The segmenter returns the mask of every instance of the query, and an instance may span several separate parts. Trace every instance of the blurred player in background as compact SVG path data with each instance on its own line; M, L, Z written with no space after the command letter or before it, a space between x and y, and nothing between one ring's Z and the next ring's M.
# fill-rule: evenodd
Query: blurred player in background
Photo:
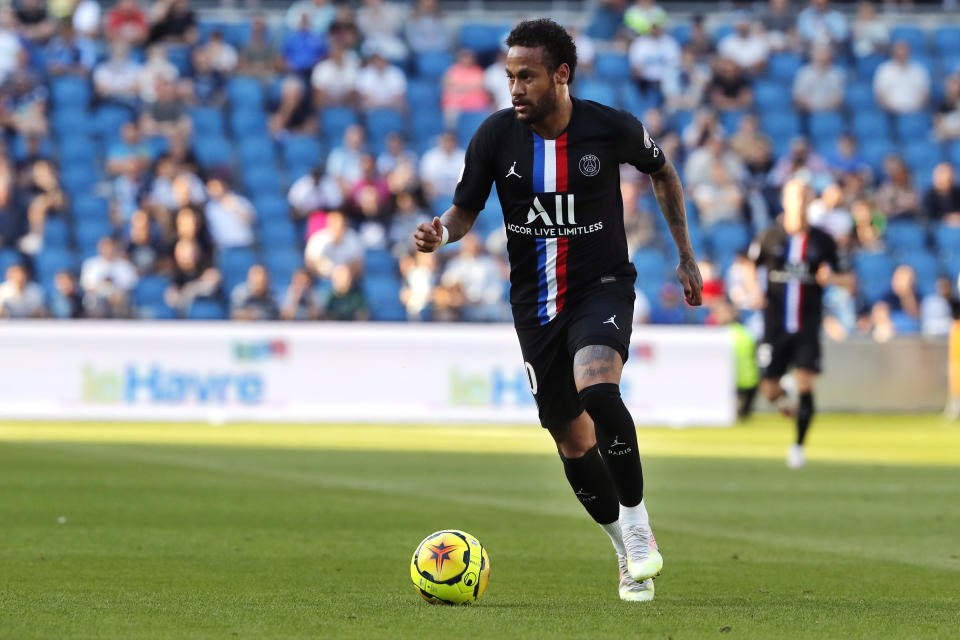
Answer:
M653 536L643 498L643 478L634 422L620 395L620 377L629 352L636 272L628 257L618 167L624 162L651 176L654 191L680 254L677 274L689 304L700 305L702 282L688 235L682 186L674 168L634 115L595 103L570 97L577 61L576 46L568 33L552 20L532 20L518 24L507 38L506 73L514 106L491 115L472 136L452 207L430 223L421 223L414 236L419 251L430 252L465 236L484 207L492 184L496 183L507 229L513 316L541 423L555 439L568 481L589 514L606 530L617 552L620 569L620 595L623 600L650 601L654 596L653 579L664 563Z
M757 265L766 269L766 301L764 313L764 338L758 350L758 361L762 371L761 392L785 414L796 418L796 441L788 448L787 465L792 469L805 465L804 443L815 411L813 392L816 379L821 370L821 351L820 332L823 316L823 290L828 284L844 284L849 276L839 273L837 245L830 235L808 224L806 211L813 199L812 189L803 179L794 178L785 184L782 191L783 216L761 233L751 247L750 255ZM779 381L792 366L799 398L795 407Z

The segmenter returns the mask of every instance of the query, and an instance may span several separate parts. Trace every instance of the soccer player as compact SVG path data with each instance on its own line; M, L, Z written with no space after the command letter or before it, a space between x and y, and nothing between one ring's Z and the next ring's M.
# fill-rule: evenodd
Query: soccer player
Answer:
M822 321L822 299L824 287L830 284L844 284L849 276L839 273L837 245L830 235L810 225L807 220L807 210L813 198L812 190L804 180L794 178L785 184L782 191L782 217L759 235L750 248L750 256L758 266L766 268L766 303L764 313L764 338L758 350L758 363L762 369L761 392L786 415L796 417L796 441L788 448L787 465L792 469L805 465L804 443L814 414L814 385L821 368L820 330ZM800 402L795 408L779 381L792 365Z
M634 422L620 395L619 382L629 351L636 271L628 258L619 177L620 163L628 163L651 176L654 190L679 252L677 274L689 305L700 305L702 282L688 235L682 186L676 171L634 115L569 95L577 64L576 46L568 33L552 20L540 19L518 23L507 38L506 74L514 106L491 115L476 131L470 143L452 207L430 223L421 223L413 236L419 251L430 252L463 237L475 222L495 182L504 213L510 263L511 301L514 321L541 424L553 435L569 482L579 500L610 537L619 557L621 599L648 602L654 595L653 579L664 563L653 536L643 497L643 478Z

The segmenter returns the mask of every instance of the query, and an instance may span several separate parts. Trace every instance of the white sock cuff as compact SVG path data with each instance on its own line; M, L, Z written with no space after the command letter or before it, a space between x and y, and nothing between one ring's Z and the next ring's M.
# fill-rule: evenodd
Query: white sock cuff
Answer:
M636 525L640 525L649 528L649 517L646 509L644 499L637 506L629 507L620 504L620 522L623 526Z
M621 531L619 521L608 524L601 524L600 526L607 534L609 536L615 550L618 555L625 556L626 554Z

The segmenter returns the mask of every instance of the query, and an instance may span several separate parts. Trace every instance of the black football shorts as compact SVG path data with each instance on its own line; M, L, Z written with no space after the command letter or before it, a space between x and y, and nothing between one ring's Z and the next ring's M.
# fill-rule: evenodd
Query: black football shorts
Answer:
M766 335L758 348L758 364L762 371L762 379L773 380L778 380L792 367L811 371L821 373L821 347L820 338L817 332L802 331L797 333L788 333L784 331Z
M538 409L540 422L544 428L557 430L584 412L572 373L575 353L584 346L603 345L614 348L626 363L629 352L635 296L632 284L627 280L598 283L593 289L574 300L569 300L554 320L540 327L517 329L526 372Z

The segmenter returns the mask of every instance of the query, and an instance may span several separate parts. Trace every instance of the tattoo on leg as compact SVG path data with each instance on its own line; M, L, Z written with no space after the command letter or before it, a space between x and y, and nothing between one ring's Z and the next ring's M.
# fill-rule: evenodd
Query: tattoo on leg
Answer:
M574 365L574 373L576 379L585 378L603 377L616 373L617 359L618 354L613 348L603 345L591 345L581 349L575 354Z

